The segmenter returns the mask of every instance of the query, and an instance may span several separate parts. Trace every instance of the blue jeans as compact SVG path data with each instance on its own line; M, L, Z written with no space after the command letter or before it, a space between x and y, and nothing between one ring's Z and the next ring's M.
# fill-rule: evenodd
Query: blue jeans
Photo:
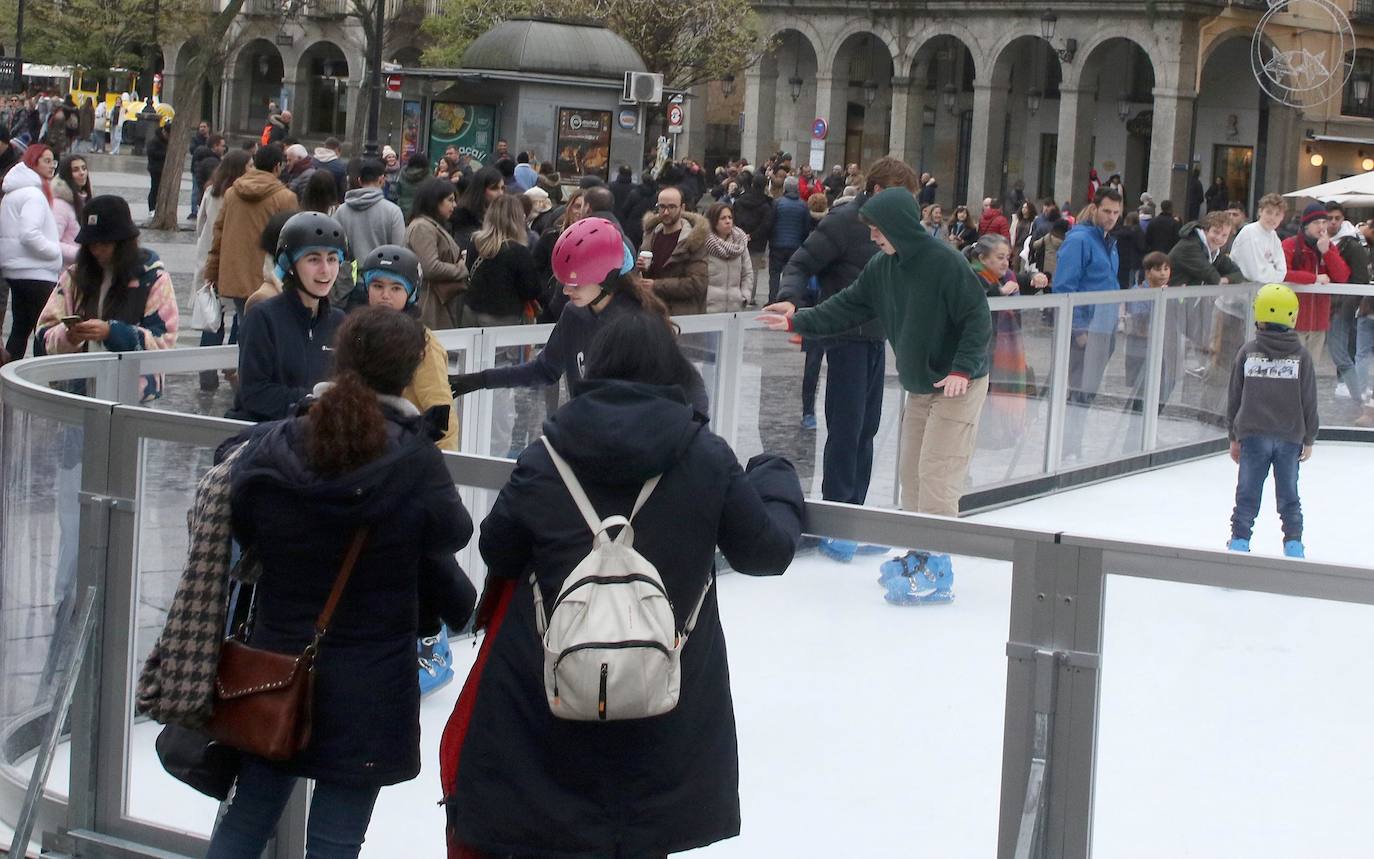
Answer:
M864 505L870 481L875 437L881 422L885 375L885 345L882 341L838 340L825 346L825 359L828 366L825 411L827 439L824 447L822 494L823 500Z
M273 833L296 784L296 778L280 772L259 758L245 754L232 801L212 837L206 859L258 859ZM306 859L356 859L363 843L379 788L346 786L320 781L316 783L310 806L306 846Z
M1358 401L1374 382L1374 316L1364 316L1356 319L1356 334L1355 377L1358 390L1351 391L1351 396Z
M1356 321L1353 310L1345 296L1335 296L1333 302L1337 309L1332 314L1326 340L1327 351L1336 369L1338 380L1346 384L1348 388L1358 384L1355 369L1355 359L1352 347L1355 343ZM1352 389L1351 397L1358 401L1360 395Z
M797 249L796 247L775 247L770 242L769 251L769 264L768 268L769 282L768 302L772 303L777 301L780 288L780 275L790 259Z
M1252 436L1240 440L1240 457L1236 501L1232 519L1232 538L1249 540L1252 535L1254 521L1259 511L1265 482L1272 466L1278 511L1282 522L1284 540L1302 540L1303 520L1298 490L1299 460L1303 445L1270 437Z

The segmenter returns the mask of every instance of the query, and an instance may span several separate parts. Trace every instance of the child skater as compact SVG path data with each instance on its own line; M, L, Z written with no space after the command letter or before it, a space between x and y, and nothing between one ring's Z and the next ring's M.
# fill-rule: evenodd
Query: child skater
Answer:
M1227 414L1231 458L1240 466L1229 550L1248 553L1254 521L1260 506L1264 484L1272 465L1279 516L1282 521L1285 556L1304 558L1302 509L1298 493L1299 463L1310 459L1319 424L1313 359L1294 331L1299 306L1296 294L1287 285L1269 284L1261 288L1255 298L1256 335L1236 356L1230 383Z

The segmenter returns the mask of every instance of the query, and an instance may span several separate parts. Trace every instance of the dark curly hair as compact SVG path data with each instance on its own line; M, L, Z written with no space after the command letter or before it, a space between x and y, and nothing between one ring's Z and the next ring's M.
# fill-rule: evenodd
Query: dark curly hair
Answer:
M387 439L385 419L377 395L399 396L417 371L425 345L424 328L411 316L381 308L365 308L348 316L338 331L335 345L336 365L334 383L307 412L306 449L311 467L320 475L333 476L352 472L382 455Z

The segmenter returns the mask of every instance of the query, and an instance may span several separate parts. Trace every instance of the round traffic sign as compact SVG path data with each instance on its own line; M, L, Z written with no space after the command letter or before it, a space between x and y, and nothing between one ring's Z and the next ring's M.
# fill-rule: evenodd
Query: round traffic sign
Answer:
M828 131L828 124L824 118L817 117L814 122L812 128L812 134L814 139L818 140L822 140L826 138Z
M669 124L675 126L679 126L683 124L684 120L684 114L681 106L673 103L669 108L668 114Z

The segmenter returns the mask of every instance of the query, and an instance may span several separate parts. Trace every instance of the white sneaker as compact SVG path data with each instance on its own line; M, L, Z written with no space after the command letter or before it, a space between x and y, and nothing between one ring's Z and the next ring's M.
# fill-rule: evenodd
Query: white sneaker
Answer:
M1337 383L1334 390L1334 396L1338 398L1350 398L1350 393L1347 385L1343 381Z

